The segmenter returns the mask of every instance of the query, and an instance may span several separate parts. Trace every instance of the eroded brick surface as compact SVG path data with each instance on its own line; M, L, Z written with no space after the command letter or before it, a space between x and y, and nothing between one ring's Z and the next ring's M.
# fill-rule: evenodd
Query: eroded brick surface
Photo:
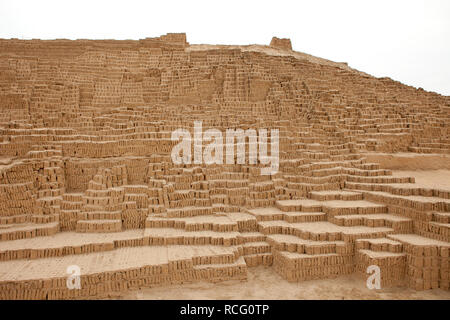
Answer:
M261 264L270 266L287 280L296 281L333 277L356 272L365 273L368 265L380 266L382 286L406 286L419 290L435 288L449 289L450 211L450 192L446 189L417 187L413 177L394 177L392 172L366 160L364 153L400 152L450 154L450 98L410 87L386 78L377 79L340 64L294 52L289 39L273 39L270 46L190 46L183 33L136 41L94 40L0 40L0 299L62 299L97 297L136 288L204 280L246 279L247 268ZM213 128L224 132L229 128L279 129L279 171L271 175L261 175L262 164L175 165L170 156L174 143L170 134L181 127L193 131L194 121L202 121L204 130ZM81 290L68 290L66 268L77 264L81 269Z

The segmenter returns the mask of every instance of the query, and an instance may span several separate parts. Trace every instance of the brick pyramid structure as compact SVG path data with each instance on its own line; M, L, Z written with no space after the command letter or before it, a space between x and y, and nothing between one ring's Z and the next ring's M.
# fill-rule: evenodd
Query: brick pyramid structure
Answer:
M69 299L101 297L126 290L197 281L246 280L248 268L265 264L289 281L320 279L359 272L365 282L367 266L380 266L382 287L405 286L418 290L437 288L449 290L450 212L450 191L417 186L413 177L393 177L392 172L366 160L366 152L397 152L450 154L450 98L404 85L388 78L376 78L352 69L346 63L337 63L293 51L289 39L273 39L271 45L231 46L189 45L184 34L170 34L136 41L96 40L0 40L0 299ZM181 127L193 131L194 121L202 121L204 130L214 128L224 132L228 128L274 128L279 130L279 171L271 175L261 175L262 164L173 164L171 132ZM80 289L67 288L67 266L80 266Z

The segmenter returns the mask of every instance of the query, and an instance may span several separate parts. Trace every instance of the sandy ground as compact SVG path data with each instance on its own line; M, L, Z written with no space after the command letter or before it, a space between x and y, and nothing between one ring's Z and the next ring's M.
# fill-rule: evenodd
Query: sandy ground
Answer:
M178 285L144 289L137 291L132 291L121 296L111 298L118 299L158 300L173 299L181 300L200 299L221 299L225 300L232 299L250 300L255 299L283 299L287 300L306 299L335 299L339 300L348 299L429 299L450 300L450 292L438 289L423 291L417 291L406 288L394 288L375 290L366 289L366 279L358 275L342 276L338 278L291 283L286 281L271 268L262 266L248 269L248 281L229 281L218 283L201 282L192 284Z
M406 153L396 153L392 154L384 153L365 153L364 156L370 162L379 163L382 168L394 170L436 170L443 169L450 170L450 155L440 154L428 154Z
M415 177L415 184L422 187L427 188L433 188L443 190L450 190L450 170L440 169L442 170L414 170L416 171L403 170L399 171L399 170L392 171L393 176L400 177Z

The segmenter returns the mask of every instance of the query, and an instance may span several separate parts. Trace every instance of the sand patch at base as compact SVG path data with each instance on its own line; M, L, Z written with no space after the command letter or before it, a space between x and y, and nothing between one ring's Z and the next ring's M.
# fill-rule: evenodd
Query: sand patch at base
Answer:
M382 153L366 153L364 156L368 162L379 163L381 168L395 170L432 170L445 169L450 170L450 156L442 154L428 154L406 153L396 153L392 154Z
M415 177L415 186L426 188L432 188L442 190L450 190L450 170L441 169L439 170L417 170L413 171L407 170L394 170L392 173L394 177Z
M274 272L273 268L260 266L255 268L248 268L248 281L229 281L217 283L202 282L191 284L177 285L155 288L142 289L110 298L129 299L143 299L147 300L158 299L175 299L184 300L207 299L240 299L244 300L263 299L284 299L288 300L307 299L335 299L339 300L364 299L429 299L450 300L450 292L438 289L423 291L417 291L403 287L374 290L366 289L366 279L356 274L329 279L306 281L295 283L290 283Z

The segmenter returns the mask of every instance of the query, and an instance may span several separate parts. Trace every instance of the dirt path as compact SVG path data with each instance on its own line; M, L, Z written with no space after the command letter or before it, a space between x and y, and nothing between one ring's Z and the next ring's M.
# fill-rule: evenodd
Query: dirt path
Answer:
M404 171L393 171L393 176L400 177L415 177L415 183L420 186L426 188L434 188L442 190L450 190L450 170L440 169L442 170L426 170Z
M181 300L188 299L284 299L360 299L429 299L450 300L450 292L438 289L423 291L416 291L405 288L395 288L375 290L368 290L365 285L365 279L355 275L339 277L335 279L330 279L289 283L274 272L273 268L265 267L249 268L248 281L231 281L213 284L204 282L192 284L178 285L146 289L130 292L122 296L112 298L127 299L177 299Z

